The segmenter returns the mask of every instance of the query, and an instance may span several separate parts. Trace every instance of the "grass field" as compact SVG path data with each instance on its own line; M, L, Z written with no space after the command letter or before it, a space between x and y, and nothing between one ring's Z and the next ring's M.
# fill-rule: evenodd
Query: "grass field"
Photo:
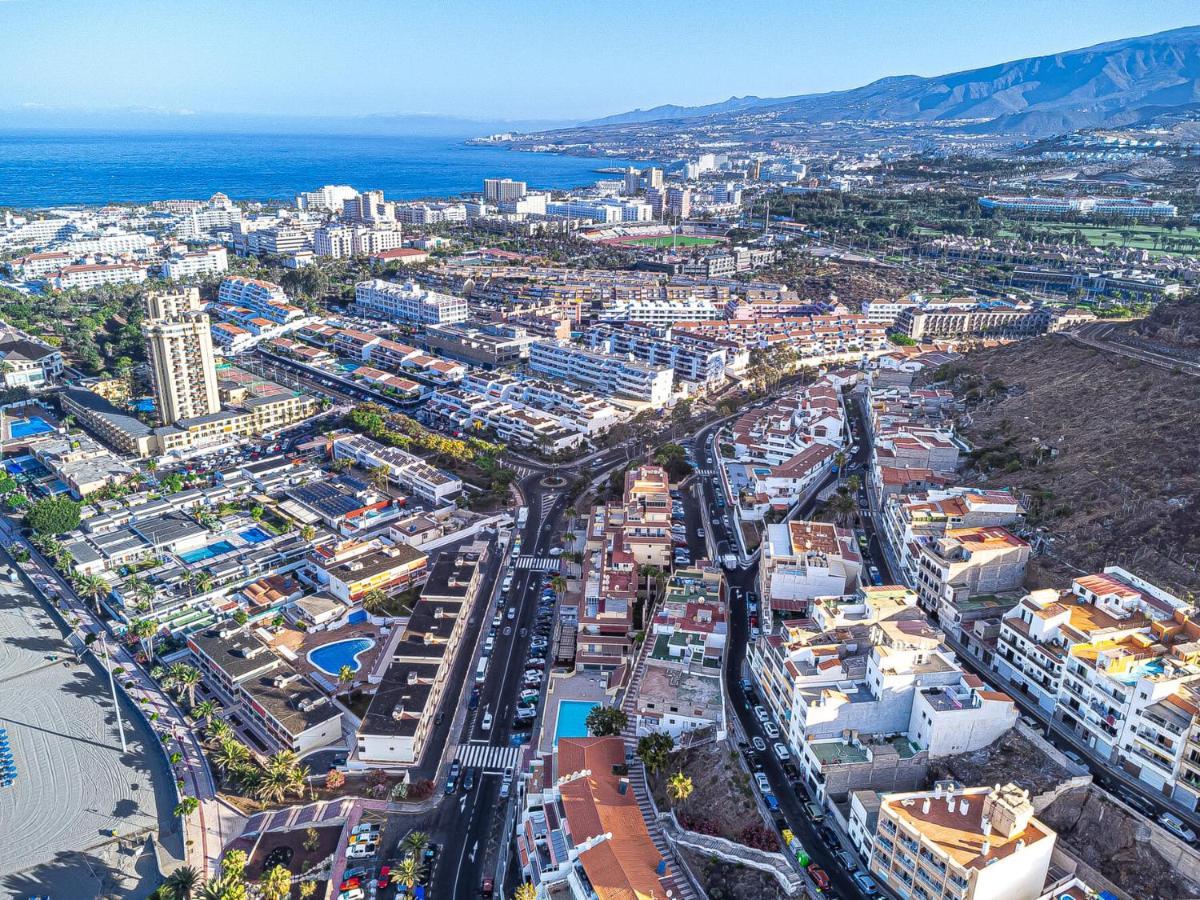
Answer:
M721 243L720 239L682 235L649 237L632 240L625 243L661 248L699 246L706 246Z
M1156 225L1132 224L1125 226L1093 226L1070 223L1059 224L1038 222L1035 227L1065 234L1076 230L1093 247L1122 246L1167 253L1190 253L1195 251L1190 247L1166 249L1154 241L1155 236L1173 241L1181 239L1200 239L1200 229L1186 228L1180 231ZM1002 228L999 237L1014 237L1015 233Z

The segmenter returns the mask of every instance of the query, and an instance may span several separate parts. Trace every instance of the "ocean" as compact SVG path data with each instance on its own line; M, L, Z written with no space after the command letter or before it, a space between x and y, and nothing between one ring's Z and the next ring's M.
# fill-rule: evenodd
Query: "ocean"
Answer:
M510 151L501 147L466 145L466 137L262 134L1 131L0 136L0 205L20 207L137 202L174 198L205 199L219 190L236 200L291 200L296 193L329 184L348 184L360 190L381 189L390 200L436 197L481 190L484 177L507 177L528 182L532 188L566 188L588 184L604 177L597 168L630 165L629 161Z

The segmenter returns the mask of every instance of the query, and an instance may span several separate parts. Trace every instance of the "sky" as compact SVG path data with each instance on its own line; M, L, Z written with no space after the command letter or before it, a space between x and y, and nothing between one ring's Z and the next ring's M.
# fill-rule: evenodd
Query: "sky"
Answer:
M347 116L421 113L489 120L581 120L665 103L702 104L748 94L769 97L850 88L890 74L934 75L1200 23L1197 0L1132 3L1127 0L759 0L472 0L337 0L203 0L0 0L0 111L150 108L172 114Z

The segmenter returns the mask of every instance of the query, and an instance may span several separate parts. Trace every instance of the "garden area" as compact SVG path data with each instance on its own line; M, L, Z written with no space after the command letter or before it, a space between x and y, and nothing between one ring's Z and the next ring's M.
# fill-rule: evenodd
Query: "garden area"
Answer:
M778 881L770 874L747 866L726 862L714 856L708 856L682 847L681 854L685 863L703 887L705 895L712 900L739 900L752 897L756 900L785 900L789 897L779 886Z

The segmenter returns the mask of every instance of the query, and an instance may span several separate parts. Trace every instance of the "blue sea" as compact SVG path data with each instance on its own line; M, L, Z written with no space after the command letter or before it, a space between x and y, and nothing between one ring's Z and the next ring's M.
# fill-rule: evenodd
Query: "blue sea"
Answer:
M481 191L484 177L506 177L526 181L534 188L564 188L585 185L605 177L596 169L633 164L623 160L593 159L511 151L499 146L469 146L465 137L264 134L51 132L0 131L0 205L22 207L147 201L172 198L206 198L218 190L237 200L291 200L296 193L329 184L348 184L360 190L380 189L391 199L414 199Z

